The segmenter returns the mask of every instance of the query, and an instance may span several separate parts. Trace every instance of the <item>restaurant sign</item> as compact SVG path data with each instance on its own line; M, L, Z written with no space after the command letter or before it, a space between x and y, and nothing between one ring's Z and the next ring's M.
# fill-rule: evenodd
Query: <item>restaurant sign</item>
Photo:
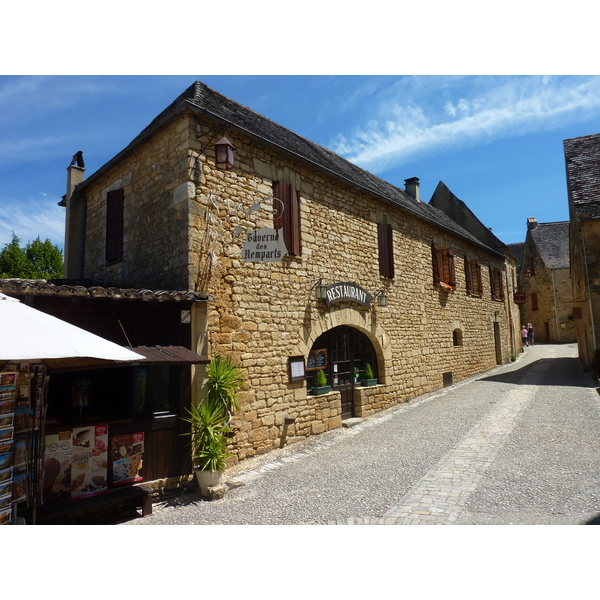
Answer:
M526 292L522 291L514 291L514 302L518 305L524 305L526 302Z
M276 231L274 228L262 227L257 230L247 231L245 244L242 250L242 255L244 262L253 262L258 263L280 261L288 253L283 238L283 230Z
M373 296L356 284L347 282L340 282L326 286L326 293L325 300L327 307L335 303L342 302L354 302L359 304L370 310L370 303L373 299Z

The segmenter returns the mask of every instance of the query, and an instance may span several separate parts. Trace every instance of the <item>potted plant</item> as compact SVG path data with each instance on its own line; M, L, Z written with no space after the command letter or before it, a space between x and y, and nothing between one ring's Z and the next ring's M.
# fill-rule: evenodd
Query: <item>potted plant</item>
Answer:
M374 375L370 364L366 362L364 377L360 383L364 386L373 386L378 383L378 379L373 377Z
M325 375L323 369L320 369L317 374L316 379L316 384L312 389L312 395L320 395L328 393L331 389L331 386L327 384L326 376Z
M208 496L208 488L221 483L226 464L226 460L230 456L227 450L228 439L226 435L229 429L224 423L221 413L204 401L198 404L194 404L189 411L189 417L182 419L191 424L190 431L185 434L191 436L192 457L197 481L200 488L201 496Z
M208 366L204 398L199 402L194 403L188 411L189 416L182 419L190 425L190 431L183 434L191 436L192 457L196 476L202 496L208 496L208 488L221 482L227 459L230 455L227 450L228 439L231 431L229 427L233 413L239 409L239 401L237 396L244 382L241 370L229 357L223 358L217 354Z

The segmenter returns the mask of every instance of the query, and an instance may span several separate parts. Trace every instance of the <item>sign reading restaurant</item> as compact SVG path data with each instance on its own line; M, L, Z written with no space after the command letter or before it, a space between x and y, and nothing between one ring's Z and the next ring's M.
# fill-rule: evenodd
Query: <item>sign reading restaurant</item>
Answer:
M269 262L280 261L288 253L283 238L283 230L276 231L274 228L262 227L259 229L246 232L246 240L242 251L242 255L244 262Z
M325 300L327 307L335 303L347 301L354 302L360 304L370 310L370 303L374 297L361 287L356 284L347 282L339 282L326 286L326 295Z

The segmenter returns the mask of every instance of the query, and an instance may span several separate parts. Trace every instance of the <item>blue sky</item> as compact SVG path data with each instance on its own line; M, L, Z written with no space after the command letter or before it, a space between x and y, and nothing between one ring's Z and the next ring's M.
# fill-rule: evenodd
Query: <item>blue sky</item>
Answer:
M408 177L420 177L422 199L428 202L438 182L442 181L505 243L524 241L527 217L535 217L541 222L568 220L568 213L562 140L600 132L600 76L411 76L201 75L170 76L82 75L6 75L0 77L0 246L10 241L12 230L26 243L39 235L63 247L64 209L57 206L66 188L66 169L75 151L83 150L87 177L127 145L145 126L196 79L311 140L329 148L401 188Z

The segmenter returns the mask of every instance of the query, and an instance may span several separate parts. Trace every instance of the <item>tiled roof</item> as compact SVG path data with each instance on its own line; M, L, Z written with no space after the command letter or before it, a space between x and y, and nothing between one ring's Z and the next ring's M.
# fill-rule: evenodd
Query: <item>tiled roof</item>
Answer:
M520 243L507 244L508 249L512 253L515 258L517 262L517 267L519 270L522 263L523 257L524 252L525 242L518 242Z
M296 134L284 127L212 89L201 82L196 81L148 125L122 153L129 151L141 143L151 135L153 131L187 108L213 119L266 145L274 148L316 168L327 172L351 185L362 189L376 196L477 244L489 248L441 211L430 205L416 200L405 191L368 172L329 150ZM98 175L120 158L120 153L79 186L80 191Z
M569 257L569 221L564 222L544 223L539 223L536 227L531 229L530 233L535 243L541 258L546 266L552 270L557 269L568 268L570 264Z
M185 291L140 289L95 285L82 285L75 283L68 284L68 280L36 280L14 279L0 279L0 292L7 294L23 295L27 294L40 295L75 296L91 298L105 298L139 300L170 301L178 301L185 302L214 300L209 295Z
M579 220L600 219L600 134L592 135L564 140L564 146L566 162L567 180L570 198L573 203L576 216Z

